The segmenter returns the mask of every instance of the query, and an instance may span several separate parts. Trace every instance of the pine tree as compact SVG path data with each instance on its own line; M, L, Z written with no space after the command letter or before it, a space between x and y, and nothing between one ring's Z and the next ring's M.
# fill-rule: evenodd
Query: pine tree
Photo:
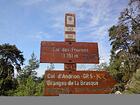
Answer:
M34 53L33 54L32 52L31 57L29 60L28 65L26 65L18 75L17 80L18 78L18 84L19 82L18 88L15 90L14 95L17 96L41 96L43 95L44 83L43 78L41 77L37 77L37 73L36 71L39 67L39 61L36 57Z
M22 79L25 79L31 76L34 80L38 77L36 76L37 74L36 70L39 68L39 61L36 57L34 53L33 54L32 52L31 57L28 62L28 65L25 66L19 74L18 77Z
M138 68L139 70L140 66L140 0L130 0L127 8L123 11L121 13L118 24L113 26L109 29L109 35L112 47L111 52L110 66L109 69L110 73L114 76L119 83L124 85L133 77L133 73L135 73Z
M18 73L19 71L20 73L21 67L22 64L23 66L24 58L21 51L14 45L6 44L2 44L4 45L0 45L0 95L8 95L8 91L15 89L16 89L17 85L17 82L15 78L14 77L15 71L16 69Z

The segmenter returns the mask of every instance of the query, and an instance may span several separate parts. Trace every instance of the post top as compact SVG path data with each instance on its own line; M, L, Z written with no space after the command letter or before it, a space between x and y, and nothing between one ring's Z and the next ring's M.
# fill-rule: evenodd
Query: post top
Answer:
M66 15L70 15L68 14L75 15L75 13L73 12L68 12L66 13L64 14Z

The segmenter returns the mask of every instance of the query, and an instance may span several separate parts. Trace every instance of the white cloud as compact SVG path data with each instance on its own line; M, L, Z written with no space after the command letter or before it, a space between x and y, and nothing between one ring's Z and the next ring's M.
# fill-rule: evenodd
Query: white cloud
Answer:
M108 20L109 15L112 15L108 12L113 8L111 7L110 6L110 1L108 0L99 0L98 3L96 2L92 9L93 12L90 21L91 19L90 26L94 26L93 27L98 25L102 23L101 22L109 21Z
M110 43L104 43L106 42L99 41L98 44L99 49L100 63L104 63L105 62L109 63L110 53L110 48L108 44Z
M51 38L50 34L49 36L47 32L45 32L39 31L41 32L37 32L36 34L30 36L30 38L32 38L36 40L49 40Z
M85 5L83 4L89 0L71 0L72 5L73 5L79 8L80 7L83 5Z
M57 16L59 17L55 17L54 16L53 21L52 25L49 25L54 28L58 28L59 29L64 27L64 15L63 17L61 16Z
M80 32L80 31L87 32L93 31L94 28L99 27L99 25L103 24L103 25L108 22L110 21L109 16L111 16L111 14L109 13L112 9L112 7L110 7L110 0L97 0L99 1L95 0L71 0L69 7L70 5L75 10L74 12L76 13L76 17L78 22L77 27L77 31Z
M18 2L23 5L29 5L38 4L39 3L49 1L47 0L19 0Z

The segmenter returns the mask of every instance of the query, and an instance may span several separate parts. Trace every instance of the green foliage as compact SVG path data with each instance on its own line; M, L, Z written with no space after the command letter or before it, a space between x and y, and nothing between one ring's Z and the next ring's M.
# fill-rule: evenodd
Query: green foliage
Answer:
M98 70L107 70L108 68L108 66L106 62L102 63L98 65Z
M43 95L44 83L43 78L35 76L37 75L36 69L39 67L39 60L36 58L34 53L32 53L31 57L29 60L29 64L27 65L22 69L21 70L21 65L23 65L23 63L24 59L21 51L17 49L15 45L3 44L5 45L0 45L0 95L11 96L41 96ZM14 71L17 70L18 75L15 79L14 75Z
M43 91L44 85L43 81L39 83L33 80L33 79L31 76L26 79L22 81L20 80L19 86L18 86L17 91L16 89L14 95L17 96L42 96L43 95Z
M24 58L21 51L14 45L4 44L2 45L0 45L0 95L8 95L8 91L13 90L11 89L16 89L17 83L17 82L14 77L14 72L16 69L18 73L21 69L21 65L23 65L24 59Z
M113 26L109 29L109 35L112 47L111 52L111 56L109 69L108 69L110 73L114 76L119 83L119 84L123 84L125 85L132 77L134 72L135 74L136 70L140 68L140 1L138 0L130 0L128 8L127 8L122 12L121 13L118 24Z
M32 52L31 57L29 60L28 65L25 66L19 73L18 78L17 76L18 84L19 84L17 89L15 91L13 95L18 96L42 96L43 94L44 85L43 78L35 76L37 75L36 69L37 70L39 66L39 60L37 60L37 57L36 59L34 52L33 54Z
M138 69L136 73L135 72L132 78L127 84L125 87L126 87L126 90L123 92L126 94L140 94L140 69Z
M28 62L28 66L27 64L19 73L18 77L22 79L25 79L29 77L30 76L34 79L36 79L37 72L36 71L39 67L39 59L38 61L34 53L33 54L32 52L31 57Z
M42 96L43 95L44 87L45 87L44 84L45 84L44 81L42 81L39 83L38 84L36 87L36 91L34 95L37 96Z

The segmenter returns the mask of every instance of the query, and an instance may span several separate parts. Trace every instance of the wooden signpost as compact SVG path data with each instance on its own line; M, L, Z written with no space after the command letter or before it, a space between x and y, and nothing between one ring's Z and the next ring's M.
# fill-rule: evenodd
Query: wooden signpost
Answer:
M40 62L43 63L64 63L64 71L46 71L45 74L45 84L44 95L47 96L59 96L59 94L107 94L111 92L113 87L116 83L116 81L110 76L108 72L104 71L76 71L76 63L78 63L99 64L98 45L97 43L81 42L76 42L76 23L75 14L71 13L67 13L65 16L65 42L47 41L42 41L41 44Z

